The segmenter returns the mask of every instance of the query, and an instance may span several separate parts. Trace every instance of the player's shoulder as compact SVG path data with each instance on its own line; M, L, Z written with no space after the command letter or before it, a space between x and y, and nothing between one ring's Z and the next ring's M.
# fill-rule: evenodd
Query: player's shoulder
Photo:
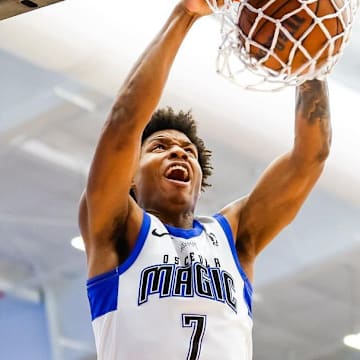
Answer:
M196 215L194 219L196 221L197 221L202 224L210 224L216 222L216 220L215 218L216 214L212 215Z
M248 196L244 196L229 203L221 209L218 212L219 215L225 218L227 222L228 222L234 233L236 233L239 221L243 214L246 209L247 202L248 198Z

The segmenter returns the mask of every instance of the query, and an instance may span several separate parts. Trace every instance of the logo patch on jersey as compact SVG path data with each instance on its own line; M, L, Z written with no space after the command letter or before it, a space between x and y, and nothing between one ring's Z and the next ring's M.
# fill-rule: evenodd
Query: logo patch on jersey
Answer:
M186 249L191 248L198 249L197 245L195 241L184 241L180 243L180 251L182 252Z
M219 246L218 240L217 239L215 235L216 234L210 233L209 232L208 236L214 247L215 246Z
M232 277L228 272L216 267L207 267L199 262L195 262L187 266L177 266L174 264L165 264L149 266L142 271L139 284L138 305L146 303L151 295L158 294L160 299L166 297L192 297L197 296L211 300L222 302L226 304L235 312L237 312L237 301L234 295L235 291L234 281Z

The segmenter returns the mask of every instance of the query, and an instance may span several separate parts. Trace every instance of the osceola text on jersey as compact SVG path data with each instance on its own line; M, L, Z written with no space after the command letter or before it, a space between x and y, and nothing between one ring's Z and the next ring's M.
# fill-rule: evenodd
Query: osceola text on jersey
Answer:
M235 291L234 281L231 275L226 271L221 269L219 259L213 258L214 267L211 267L206 259L202 258L197 261L195 253L190 253L185 260L185 266L178 265L179 261L176 258L173 264L168 263L169 259L169 255L164 255L162 264L158 264L147 267L142 270L140 278L138 300L140 306L148 301L149 296L158 294L159 298L172 297L192 297L197 296L225 303L236 313L237 311L237 301L234 295Z

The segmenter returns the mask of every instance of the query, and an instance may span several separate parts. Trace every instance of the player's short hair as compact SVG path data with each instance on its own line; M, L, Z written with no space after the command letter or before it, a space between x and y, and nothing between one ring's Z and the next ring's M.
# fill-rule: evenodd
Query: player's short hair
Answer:
M152 134L158 131L171 129L179 131L186 135L192 143L196 146L198 153L198 159L202 172L202 182L201 187L204 192L206 187L212 186L205 180L212 174L212 168L210 160L211 158L211 151L206 148L204 142L197 134L197 125L192 115L190 110L186 112L180 111L176 114L172 107L167 107L156 110L153 114L150 121L144 130L142 136L142 143Z

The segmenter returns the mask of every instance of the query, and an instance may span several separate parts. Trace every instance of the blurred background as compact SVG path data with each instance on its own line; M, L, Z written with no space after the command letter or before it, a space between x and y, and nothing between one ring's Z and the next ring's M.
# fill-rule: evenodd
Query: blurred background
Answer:
M120 86L135 60L162 25L176 2L167 0L121 2L116 0L69 0L0 21L0 320L0 358L8 360L90 360L96 358L86 291L86 261L84 253L71 245L72 239L79 235L77 224L77 207L100 130ZM360 333L360 121L360 24L357 18L349 46L329 79L333 128L333 146L324 174L296 219L261 255L256 263L254 306L254 360L360 360L360 351L345 345L343 340L346 335ZM215 73L215 61L220 40L218 21L209 16L196 23L177 57L160 105L171 105L176 109L192 109L207 145L214 153L213 187L203 195L197 212L210 215L229 202L248 193L268 163L292 146L294 115L294 87L275 93L259 93L242 90Z

